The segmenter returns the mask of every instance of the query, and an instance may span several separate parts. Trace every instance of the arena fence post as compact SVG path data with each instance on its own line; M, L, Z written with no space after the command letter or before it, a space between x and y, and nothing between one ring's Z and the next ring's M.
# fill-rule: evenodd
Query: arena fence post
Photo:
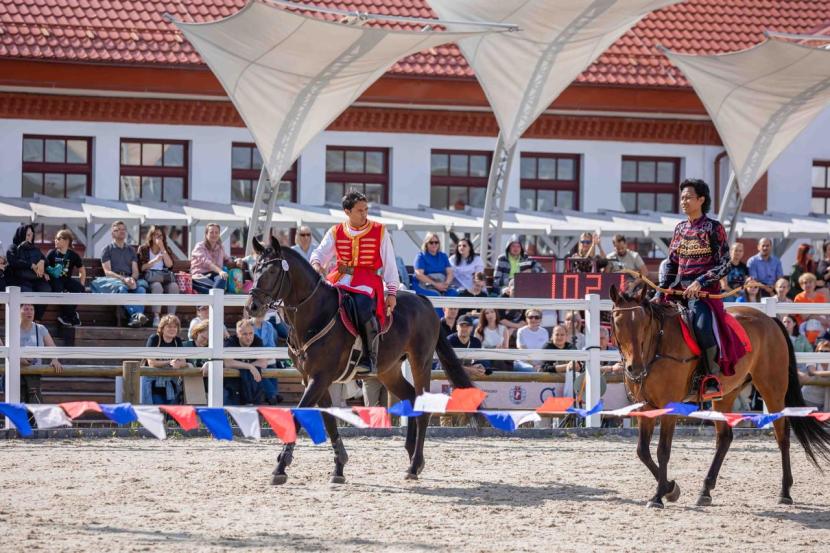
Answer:
M140 368L141 362L137 360L125 360L122 365L123 392L123 401L128 403L137 404L141 404L141 391Z
M769 297L765 298L762 298L762 302L763 308L764 313L773 318L777 317L777 313L778 309L777 306L778 300L774 297ZM769 411L767 405L765 401L763 401L763 412L768 415ZM762 428L768 429L772 427L772 423L768 423Z
M224 363L222 358L224 339L224 290L215 288L210 290L209 317L209 346L211 350L211 358L209 362L208 383L208 407L223 407L223 377Z
M16 286L11 286L6 289L8 296L8 300L5 306L5 343L8 351L5 361L6 370L5 377L5 403L21 403L20 350L20 297L21 289ZM9 418L5 419L5 428L9 430L13 425Z
M588 294L584 297L587 303L585 326L585 345L589 355L586 367L586 379L585 400L586 408L590 409L599 402L601 397L600 342L600 296L596 294ZM601 417L598 413L586 417L586 427L597 428L601 426Z

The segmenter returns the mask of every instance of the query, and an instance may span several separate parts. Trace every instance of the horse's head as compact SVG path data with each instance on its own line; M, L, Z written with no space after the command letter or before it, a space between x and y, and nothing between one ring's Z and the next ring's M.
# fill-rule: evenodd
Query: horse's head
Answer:
M614 304L612 311L612 321L613 329L627 373L636 376L646 372L647 354L652 348L655 337L655 329L652 324L654 307L648 303L645 286L637 296L632 296L617 290L616 286L612 286L610 290L610 297Z
M284 299L290 292L291 287L290 282L288 261L283 257L282 249L277 239L272 236L269 244L262 244L254 237L253 242L253 248L258 258L253 270L254 286L251 291L246 307L251 316L256 317L262 316L273 304Z

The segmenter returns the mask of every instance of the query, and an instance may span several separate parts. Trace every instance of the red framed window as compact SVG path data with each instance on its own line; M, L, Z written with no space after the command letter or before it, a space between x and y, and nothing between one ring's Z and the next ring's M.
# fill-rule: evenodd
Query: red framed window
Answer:
M256 145L252 143L232 143L231 202L253 202L263 163ZM278 201L291 202L297 202L297 163L296 161L283 177L279 190Z
M492 152L482 151L439 150L431 151L431 190L430 207L438 209L463 210L467 206L483 208L485 203L487 184L492 158Z
M818 214L830 214L830 161L814 161L812 171L812 196L811 213Z
M189 166L188 145L187 141L122 139L120 153L120 200L126 201L151 200L172 203L188 198L188 182Z
M580 156L573 154L535 153L522 153L520 160L520 204L523 209L539 211L549 211L554 208L578 210L580 203L579 187L580 183Z
M346 192L354 190L364 193L371 203L388 204L389 170L389 149L383 148L328 146L326 153L326 201L339 204Z
M680 163L679 158L646 157L623 156L622 161L622 179L621 187L623 208L627 212L655 211L664 212L674 212L678 209L679 195L678 187L679 183Z

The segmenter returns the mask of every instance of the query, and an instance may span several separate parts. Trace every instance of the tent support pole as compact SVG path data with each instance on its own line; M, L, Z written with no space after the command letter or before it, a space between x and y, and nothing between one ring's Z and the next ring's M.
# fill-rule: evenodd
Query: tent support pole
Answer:
M737 220L743 204L744 199L741 194L734 170L732 170L725 191L720 203L720 210L718 216L719 221L728 228L728 239L731 244L735 237Z
M265 184L270 182L267 175L266 165L263 163L262 169L259 177L255 194L254 203L252 208L248 234L246 241L246 245L245 252L247 256L253 253L253 239L256 235L259 227L260 212L264 201Z
M489 174L485 202L480 247L481 257L490 267L495 265L501 243L501 238L504 212L506 203L509 174L516 148L516 143L508 148L505 143L503 135L500 131Z

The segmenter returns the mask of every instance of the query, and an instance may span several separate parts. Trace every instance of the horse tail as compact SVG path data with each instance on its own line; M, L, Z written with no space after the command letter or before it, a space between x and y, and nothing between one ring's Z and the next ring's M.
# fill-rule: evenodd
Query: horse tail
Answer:
M441 366L454 388L472 388L474 386L469 376L468 376L454 350L447 340L446 330L441 325L439 329L439 334L436 345L436 350Z
M817 454L826 461L830 463L830 434L828 425L810 417L789 417L788 419L799 442L803 447L808 458L818 469L823 470L817 459ZM778 318L772 318L777 324L784 336L787 344L789 361L788 376L788 385L785 396L785 407L802 407L806 406L801 390L794 348L786 329Z

